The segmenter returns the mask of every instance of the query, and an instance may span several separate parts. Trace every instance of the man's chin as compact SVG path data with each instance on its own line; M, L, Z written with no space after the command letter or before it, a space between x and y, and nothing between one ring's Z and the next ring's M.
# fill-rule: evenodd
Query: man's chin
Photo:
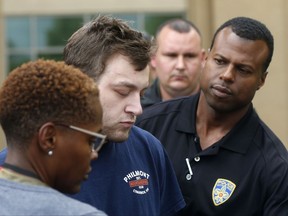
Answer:
M108 139L109 141L118 142L123 142L127 140L129 136L129 132L123 133L125 132L121 132L116 133L108 135Z
M127 140L128 138L128 136L124 137L117 137L109 139L109 141L118 142L123 142Z
M103 133L107 135L108 140L114 142L123 142L128 139L131 128L129 129L122 130L118 128L117 130L113 130L107 131L108 130L104 131L103 129Z

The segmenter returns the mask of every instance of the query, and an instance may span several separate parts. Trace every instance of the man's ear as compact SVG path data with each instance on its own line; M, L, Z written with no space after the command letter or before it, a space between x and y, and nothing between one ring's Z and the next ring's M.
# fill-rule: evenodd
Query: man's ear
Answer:
M201 54L201 60L202 62L206 60L207 54L204 48L203 50L202 48L201 52L200 56Z
M150 64L154 69L156 66L155 54L151 56Z
M257 89L258 90L263 86L264 86L266 78L268 74L268 71L264 72L261 76Z
M43 124L39 130L38 134L38 138L39 142L38 141L39 147L40 149L47 154L52 151L56 148L56 128L54 123L50 122Z

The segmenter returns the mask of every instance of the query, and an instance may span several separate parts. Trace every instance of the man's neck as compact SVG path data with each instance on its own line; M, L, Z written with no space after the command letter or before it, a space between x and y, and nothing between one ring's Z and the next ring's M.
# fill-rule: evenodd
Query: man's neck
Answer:
M199 92L199 87L198 87L192 91L186 91L188 90L180 91L171 91L169 92L165 90L165 89L160 86L160 90L162 101L169 100L176 98L177 98L185 96L189 96L195 94Z
M208 105L203 92L201 92L197 108L196 121L196 126L197 134L200 139L200 145L203 150L211 146L217 142L225 136L239 121L247 112L249 106L239 110L232 112L218 112L214 109Z

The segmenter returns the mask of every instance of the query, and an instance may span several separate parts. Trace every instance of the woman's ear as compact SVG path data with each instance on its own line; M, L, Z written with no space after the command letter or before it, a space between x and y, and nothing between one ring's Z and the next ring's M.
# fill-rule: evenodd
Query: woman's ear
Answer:
M39 130L38 135L38 140L39 148L46 154L51 156L51 151L53 155L53 151L56 147L56 128L54 123L50 122L43 124Z

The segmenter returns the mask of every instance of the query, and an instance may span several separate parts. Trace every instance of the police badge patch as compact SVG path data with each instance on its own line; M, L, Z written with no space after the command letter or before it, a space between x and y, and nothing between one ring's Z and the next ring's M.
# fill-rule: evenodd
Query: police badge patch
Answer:
M219 178L215 183L214 188L213 186L212 196L213 202L215 206L218 206L222 204L228 200L231 196L233 193L236 186L234 183L226 179Z

